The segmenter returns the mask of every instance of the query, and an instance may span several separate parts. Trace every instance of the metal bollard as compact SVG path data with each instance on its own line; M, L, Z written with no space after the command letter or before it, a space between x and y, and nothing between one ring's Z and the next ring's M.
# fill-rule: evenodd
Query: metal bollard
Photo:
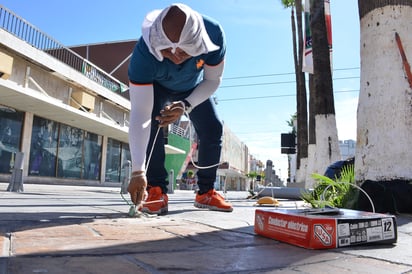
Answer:
M174 177L174 171L172 168L169 172L169 181L168 194L173 194L174 192L174 186L175 182Z
M132 167L131 162L129 159L125 165L125 176L122 183L121 188L121 194L126 194L128 193L127 189L130 181L131 175L131 171Z
M13 168L12 173L9 184L7 190L7 191L12 192L22 192L24 191L23 184L23 169L24 157L24 153L20 152L16 152L14 163L14 167Z

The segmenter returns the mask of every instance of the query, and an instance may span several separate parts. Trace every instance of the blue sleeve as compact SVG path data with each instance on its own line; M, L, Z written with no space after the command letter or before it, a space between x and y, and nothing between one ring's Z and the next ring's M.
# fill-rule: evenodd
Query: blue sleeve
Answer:
M214 66L219 64L224 60L226 51L226 41L224 31L220 24L218 22L211 18L206 16L202 16L204 17L204 21L205 27L212 42L216 45L220 47L220 49L209 53L206 58L205 61L206 65Z
M130 81L135 84L148 84L153 83L155 75L155 60L154 56L150 53L148 48L143 39L144 38L140 38L137 43L135 47L129 64L128 71L128 76Z

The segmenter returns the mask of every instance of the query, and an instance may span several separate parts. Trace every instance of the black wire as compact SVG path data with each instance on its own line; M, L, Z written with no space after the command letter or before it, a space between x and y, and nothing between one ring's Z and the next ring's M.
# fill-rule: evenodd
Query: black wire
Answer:
M254 86L269 85L284 84L291 83L295 83L296 81L294 80L292 81L272 82L264 83L243 84L233 85L224 86L220 86L220 88L228 88L241 87ZM348 77L334 78L331 80L341 80L354 79L361 78L358 76L354 76L352 77Z
M242 79L254 78L267 77L277 76L290 75L295 75L295 72L287 72L289 73L284 73L268 74L252 75L244 76L240 76L223 78L223 80L227 80ZM337 71L352 70L356 70L361 68L359 67L355 67L353 68L347 68L335 69L332 71Z
M220 99L216 99L218 102L231 101L247 100L262 99L272 98L285 97L293 97L297 95L295 94L285 94L281 95L276 95L264 96L248 97L234 98ZM355 92L359 92L359 90L344 90L342 91L336 91L333 93L338 93Z

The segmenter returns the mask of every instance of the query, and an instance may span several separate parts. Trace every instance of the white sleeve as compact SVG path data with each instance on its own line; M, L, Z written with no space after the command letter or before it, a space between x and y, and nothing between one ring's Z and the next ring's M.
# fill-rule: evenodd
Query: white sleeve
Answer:
M185 99L190 103L192 107L194 107L200 104L210 97L218 88L222 80L222 76L224 68L224 61L215 66L204 65L204 73L202 82L195 88L195 90Z
M129 145L132 163L132 171L138 171L145 170L146 149L150 138L151 119L151 115L153 107L154 98L153 91L153 85L137 85L130 83L129 88L131 107L130 115L129 136Z

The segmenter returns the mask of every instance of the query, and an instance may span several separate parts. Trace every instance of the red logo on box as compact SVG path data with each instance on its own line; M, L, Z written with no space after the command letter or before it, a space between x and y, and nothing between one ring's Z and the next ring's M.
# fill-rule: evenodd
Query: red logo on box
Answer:
M327 231L322 225L317 224L315 225L314 226L314 235L326 246L330 246L332 243L332 238L331 236Z

